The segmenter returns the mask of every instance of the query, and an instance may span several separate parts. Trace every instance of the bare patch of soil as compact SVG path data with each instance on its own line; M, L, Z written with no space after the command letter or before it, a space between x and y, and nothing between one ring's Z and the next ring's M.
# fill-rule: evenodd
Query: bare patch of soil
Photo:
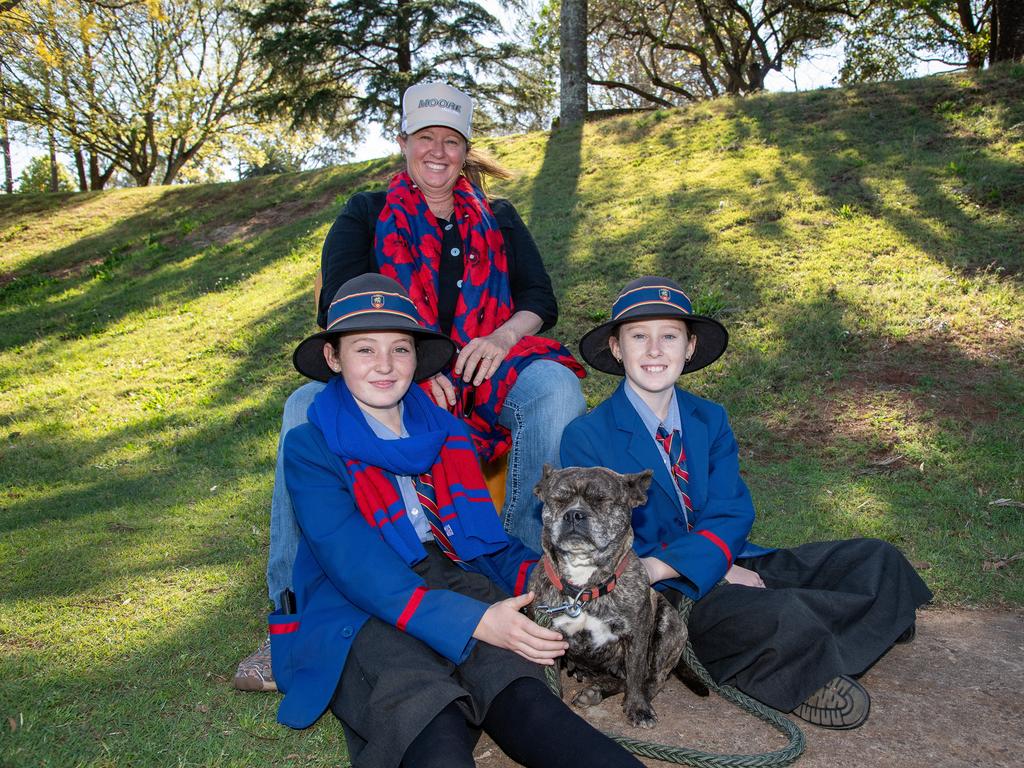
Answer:
M872 696L871 716L863 727L850 731L829 731L795 720L806 734L807 748L795 765L799 768L969 768L1015 768L1020 765L1021 724L1024 720L1024 699L1019 695L1024 682L1024 614L1018 612L925 610L919 613L917 638L909 645L896 646L860 679ZM622 716L620 695L582 712L589 722L607 732L717 753L750 753L781 749L786 739L775 730L716 695L699 699L673 678L654 701L660 722L651 731L630 728ZM515 765L485 735L475 750L477 765L489 768L511 768ZM645 766L665 766L662 762L643 759Z
M867 351L852 370L799 412L782 413L773 431L786 442L796 442L814 447L831 445L843 438L875 446L874 458L884 460L896 444L897 423L891 423L892 440L887 442L884 428L873 417L881 412L894 415L901 423L932 420L937 416L955 420L971 427L994 422L1001 415L996 403L981 392L997 376L993 365L999 361L1024 362L1019 346L1020 335L995 327L978 338L921 338L895 343L885 342L879 348Z
M45 270L41 272L41 276L62 280L69 278L78 276L82 274L92 267L97 266L103 263L105 257L95 257L66 266L49 270ZM11 271L7 272L0 272L0 288L26 274L22 272Z
M246 241L266 231L292 223L322 210L333 203L335 195L331 193L312 200L303 199L284 202L256 213L243 221L207 228L191 234L186 238L186 242L202 247L210 245L222 245L235 240Z

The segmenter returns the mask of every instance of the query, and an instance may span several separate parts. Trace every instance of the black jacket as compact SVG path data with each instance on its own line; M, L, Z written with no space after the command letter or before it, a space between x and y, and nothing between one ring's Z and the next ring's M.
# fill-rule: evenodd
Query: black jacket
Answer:
M323 278L317 317L318 326L324 327L328 308L338 289L346 281L365 272L378 272L374 247L376 223L385 204L386 192L359 192L351 197L329 231L322 250L321 266ZM504 237L508 263L514 311L532 311L543 320L542 332L554 326L558 317L557 303L537 246L526 226L511 203L503 199L491 200L491 207ZM449 292L439 290L440 295L448 293L457 297L457 291ZM446 307L440 306L439 315L444 316ZM454 305L448 308L449 317L453 312ZM462 278L461 270L453 279ZM442 276L453 273L442 270Z

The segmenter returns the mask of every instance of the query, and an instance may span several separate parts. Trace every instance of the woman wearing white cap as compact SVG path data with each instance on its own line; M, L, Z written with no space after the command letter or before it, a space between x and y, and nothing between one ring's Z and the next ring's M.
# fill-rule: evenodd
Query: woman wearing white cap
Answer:
M425 386L436 402L465 420L482 461L508 455L505 502L501 513L504 529L535 549L540 545L540 502L531 492L546 462L558 467L558 447L563 427L586 410L579 382L585 371L560 343L534 335L552 327L557 320L557 303L535 242L511 203L487 198L482 189L483 177L508 177L508 172L470 146L473 103L468 95L441 82L410 86L404 94L401 130L397 139L407 166L390 181L387 191L357 193L347 203L328 234L322 252L318 322L323 328L334 291L353 276L375 271L395 279L406 288L427 325L453 339L458 351L450 363ZM298 533L279 455L271 513L271 536L267 575L269 595L278 607L281 593L290 587ZM243 662L235 679L236 687L259 690L273 688L265 646ZM281 434L306 421L306 411L321 385L312 382L294 392L286 404Z

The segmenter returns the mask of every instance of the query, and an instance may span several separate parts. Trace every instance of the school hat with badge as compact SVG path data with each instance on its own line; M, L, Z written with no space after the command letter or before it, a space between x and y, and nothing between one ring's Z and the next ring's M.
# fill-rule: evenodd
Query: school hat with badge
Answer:
M682 374L691 373L713 363L725 352L728 342L728 332L722 324L713 318L694 314L691 301L676 281L663 277L647 276L631 281L622 289L612 307L611 319L588 332L580 340L580 353L589 365L600 371L617 375L625 375L624 367L611 353L608 341L622 323L659 318L676 318L686 321L697 340L695 352L683 369Z
M418 84L408 87L403 96L402 108L401 133L410 135L424 128L432 126L445 126L457 131L468 141L471 139L471 124L473 108L473 101L469 95L445 83L431 82Z
M326 363L323 351L325 342L332 342L340 335L356 331L409 333L415 340L417 363L414 378L420 380L436 374L448 363L455 351L455 344L449 337L424 327L418 312L404 287L391 278L375 273L367 273L348 280L339 288L329 308L325 329L303 340L293 352L293 364L298 371L309 378L326 382L335 374Z

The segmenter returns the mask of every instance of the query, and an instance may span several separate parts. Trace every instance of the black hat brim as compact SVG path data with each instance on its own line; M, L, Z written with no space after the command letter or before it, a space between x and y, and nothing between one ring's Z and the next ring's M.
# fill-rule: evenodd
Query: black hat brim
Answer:
M373 317L367 317L365 324L359 320L347 323L344 329L333 331L322 331L303 340L296 348L293 354L293 363L296 369L306 377L319 381L326 382L336 374L327 364L323 351L324 343L335 341L341 335L362 330L378 332L395 332L406 333L414 338L417 356L417 365L413 376L416 381L428 378L442 370L454 356L456 344L448 336L408 323L381 324L378 319L375 323Z
M715 362L726 350L728 343L728 332L722 324L712 318L699 315L683 315L677 312L662 314L648 313L644 312L603 323L590 331L582 337L579 347L581 355L588 364L595 369L610 374L622 376L626 373L623 364L612 355L608 341L618 327L625 323L664 318L679 319L687 323L697 340L696 348L693 355L683 368L682 375L694 372Z

